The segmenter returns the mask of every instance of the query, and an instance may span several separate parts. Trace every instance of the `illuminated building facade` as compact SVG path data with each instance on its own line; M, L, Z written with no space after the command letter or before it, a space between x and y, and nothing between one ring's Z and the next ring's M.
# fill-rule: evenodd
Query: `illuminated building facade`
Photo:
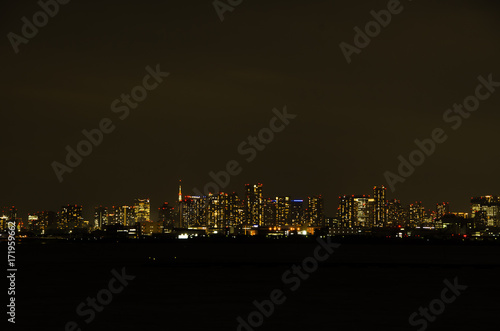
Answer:
M107 223L104 225L123 225L121 222L122 218L121 213L121 207L117 206L112 206L110 210L108 212Z
M263 184L259 184L253 185L249 184L245 185L246 197L246 225L251 225L264 226L264 205L263 188Z
M290 222L292 226L302 226L304 221L304 200L300 199L293 199L295 200L291 200L290 221L291 220Z
M28 214L28 230L38 234L43 234L45 231L45 224L41 223L39 223L39 218L37 214Z
M130 226L134 226L136 222L135 206L113 206L110 211L107 215L105 225L115 225ZM95 217L96 219L96 214Z
M2 207L0 210L0 229L1 231L5 231L8 229L8 225L7 225L9 218L9 208L5 207Z
M354 196L342 195L344 196L339 196L338 218L341 227L350 228L357 226L356 223L357 214L355 206Z
M135 225L136 221L136 216L135 207L131 206L122 206L120 209L120 224L124 225L125 226L131 226ZM150 222L150 220L149 201L148 204L148 210L147 214Z
M0 215L0 231L6 231L8 227L7 225L8 219L9 218L5 215Z
M101 229L105 226L108 225L108 211L107 207L99 206L100 207L95 207L94 212L94 223L93 225L95 229Z
M389 227L393 227L404 226L406 222L405 221L405 210L401 203L401 201L396 199L392 199L394 200L389 200L387 203L387 226Z
M373 227L375 223L375 199L371 198L368 196L363 195L363 196L354 196L354 202L353 207L356 209L352 212L356 216L355 225L360 227L369 228Z
M441 203L437 203L436 206L436 216L439 220L440 219L445 215L449 214L450 212L450 207L448 202L443 202Z
M425 215L425 209L422 205L422 201L418 201L409 205L408 210L409 210L408 217L409 223L408 221L408 226L412 227L416 227L421 225L423 223Z
M16 207L14 206L10 206L12 207L2 207L0 211L0 223L1 227L0 229L4 230L4 231L8 229L8 222L15 222L17 230L20 231L24 228L23 227L22 219L18 217L18 211Z
M291 216L292 200L290 197L286 196L287 197L278 197L274 200L276 213L275 211L275 225L278 226L287 226L291 225Z
M373 190L374 206L374 227L384 227L386 224L386 191L387 189L383 186L378 187L376 185Z
M276 201L270 198L265 198L264 201L264 226L273 227L276 225Z
M138 222L150 222L151 220L151 215L150 200L148 199L135 199L134 207L135 209L135 221Z
M84 228L83 211L83 207L76 205L69 205L61 207L60 215L59 220L59 229L64 230L71 230L77 228Z
M500 227L500 201L499 197L495 196L488 195L488 196L475 197L471 198L471 216L476 219L477 222L489 226Z
M226 228L230 223L231 210L230 206L231 204L228 193L221 192L216 195L209 194L207 198L208 205L207 208L207 222L206 224L209 229L221 230Z
M314 227L324 227L325 225L324 204L322 195L317 196L309 197L307 201L306 218L306 225Z
M193 228L206 227L207 209L207 198L199 196L185 196L181 204L182 208L181 209L182 213L181 222L181 228Z
M227 222L226 227L237 227L243 223L244 213L244 207L243 202L235 192L227 195L228 202L227 203L228 212L227 213Z
M347 195L339 197L339 204L338 219L342 227L353 228L359 227L370 228L374 226L375 214L375 200L366 195L354 196L356 195L346 196Z
M56 230L58 226L58 217L56 212L52 211L44 211L40 212L35 213L38 217L38 222L42 224L46 227L46 231L52 230Z

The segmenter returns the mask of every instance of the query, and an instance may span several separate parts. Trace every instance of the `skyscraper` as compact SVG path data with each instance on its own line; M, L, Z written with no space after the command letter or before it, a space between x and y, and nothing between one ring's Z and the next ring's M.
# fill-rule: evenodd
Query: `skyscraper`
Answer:
M307 212L307 220L309 226L318 227L324 227L325 225L324 207L323 198L320 194L317 196L309 197L308 200L306 214Z
M207 227L210 229L222 230L226 228L229 223L230 209L230 200L228 194L223 192L219 192L221 193L215 195L211 194L207 197Z
M137 222L136 217L136 208L132 206L122 206L120 209L120 224L124 225L125 226L133 226ZM150 222L150 211L149 200L148 202L146 216L149 220Z
M375 200L366 195L356 195L346 196L339 196L339 212L338 217L340 220L342 226L351 228L360 227L370 228L374 226L375 218Z
M437 203L436 206L436 216L439 220L440 219L445 215L450 213L450 207L448 202L444 202L440 203Z
M407 224L411 227L417 227L421 225L424 219L425 213L425 209L422 205L422 201L417 201L408 206L409 214L408 212L409 218L408 217L409 223Z
M68 205L66 206L62 206L61 209L59 221L59 228L63 230L71 230L77 228L84 228L83 215L83 207L76 205Z
M34 214L28 214L28 230L37 233L37 234L44 233L45 229L45 227L43 223L39 223L39 218L37 214L36 213Z
M48 231L52 231L56 230L58 226L58 222L57 213L53 211L41 211L43 212L38 212L36 213L38 217L38 222L43 224L46 226L46 230Z
M291 221L290 221L292 226L302 226L304 221L304 200L300 199L295 199L291 201L291 206L290 217Z
M103 227L104 226L108 224L108 211L107 207L99 206L100 207L95 207L94 214L94 222L93 227L96 229L102 229Z
M162 204L158 210L158 222L159 222L163 223L163 227L168 231L170 231L174 229L175 225L175 214L174 207L170 207L168 202L166 202Z
M246 224L251 226L254 225L263 226L264 214L264 204L263 189L263 185L259 183L255 185L246 184L245 188L246 192Z
M387 189L383 186L378 187L376 185L373 190L374 206L374 227L384 227L386 223L386 191Z
M355 206L354 195L350 196L344 195L339 197L338 218L340 221L342 227L352 228L357 226L356 221L357 223L357 214Z
M403 226L405 225L405 211L402 205L400 200L394 199L387 201L387 222L386 226L392 227Z
M7 230L8 228L8 222L10 217L9 216L10 212L8 207L2 207L0 210L0 230L3 231Z
M149 222L151 221L150 200L148 199L135 199L134 207L135 209L135 221L138 222Z
M110 210L108 211L107 224L104 225L115 225L122 224L122 219L123 219L121 214L122 212L121 207L117 206L112 206Z
M278 226L287 226L291 225L291 216L292 200L290 197L286 196L287 197L276 197L275 204L276 211L275 214L276 219L275 221L275 225Z
M239 197L236 192L232 192L234 193L228 194L227 199L228 199L227 204L228 211L227 212L227 222L226 226L231 227L236 227L242 223L241 211L244 209L243 202Z
M276 219L277 221L276 212L276 201L270 198L265 198L264 201L264 226L272 227L276 226Z
M182 218L181 216L182 221L181 228L188 228L207 227L207 197L195 196L185 196L181 204Z
M471 198L471 213L472 217L488 226L500 227L500 201L499 197L495 196L488 195L488 196L475 197Z
M357 226L366 228L370 228L374 226L375 222L375 212L374 214L375 206L375 200L369 196L364 195L362 196L354 196L354 202L356 221Z

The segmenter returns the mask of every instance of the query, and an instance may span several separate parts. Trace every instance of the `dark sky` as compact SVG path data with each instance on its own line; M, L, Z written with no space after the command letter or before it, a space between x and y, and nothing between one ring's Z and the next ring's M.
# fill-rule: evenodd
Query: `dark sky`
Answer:
M491 74L500 82L500 7L495 0L402 1L404 10L347 65L338 43L353 43L355 25L362 27L372 19L369 11L385 9L388 1L264 1L244 1L220 21L211 1L73 1L60 7L59 13L15 54L6 36L0 46L2 61L2 183L0 205L16 204L23 212L56 209L67 203L83 204L89 212L94 205L131 204L135 197L151 197L153 210L164 201L175 202L178 182L182 177L186 194L210 181L209 172L222 170L232 158L241 162L244 172L233 178L227 190L242 193L246 182L264 182L266 196L291 195L298 198L314 194L324 194L328 213L333 216L339 194L371 194L372 186L385 184L384 171L396 172L399 154L406 156L415 149L414 140L428 138L433 128L444 127L450 137L403 183L387 198L400 198L405 204L419 199L430 209L439 201L451 201L453 211L468 210L471 195L499 194L498 153L500 90L486 101L454 132L441 119L446 110L474 92L478 76ZM52 161L64 162L66 145L75 146L83 137L81 130L96 128L101 118L111 118L117 128L60 184L51 166ZM248 164L236 149L241 142L268 125L273 109L285 107L298 117ZM147 66L157 66L171 75L122 121L110 109L111 102L141 83ZM40 9L36 1L4 0L0 8L0 25L4 37L10 32L20 34L22 16L30 17Z

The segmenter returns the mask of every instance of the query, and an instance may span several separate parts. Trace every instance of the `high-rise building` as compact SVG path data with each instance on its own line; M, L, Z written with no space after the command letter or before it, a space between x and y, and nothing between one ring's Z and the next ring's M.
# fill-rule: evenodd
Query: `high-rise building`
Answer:
M403 206L402 205L400 200L394 199L393 200L389 200L387 203L387 222L386 226L391 227L404 226L406 222L405 218L405 214L406 214Z
M207 198L208 205L207 206L207 228L217 230L222 230L229 226L230 220L230 203L229 194L222 192L218 194L210 194Z
M445 215L449 214L450 213L450 209L449 202L443 202L441 203L437 203L436 206L436 216L439 220L440 219Z
M410 204L408 208L409 212L408 214L409 216L409 221L408 225L411 227L417 227L421 225L423 223L425 214L425 209L422 205L422 201L417 201L412 204Z
M325 225L324 205L322 195L317 196L309 197L307 203L306 215L308 226L317 227L324 227Z
M1 229L6 230L8 229L8 222L14 222L17 229L17 231L28 230L29 230L23 223L22 218L18 217L18 211L16 207L15 206L12 206L8 207L2 207L0 211L0 223L2 227Z
M488 195L488 196L475 197L471 198L471 216L476 219L476 222L481 223L488 226L500 227L500 201L499 197L495 196Z
M353 213L356 217L356 226L358 226L366 228L370 228L374 226L375 222L375 199L369 197L364 195L362 196L354 196L354 204L355 212Z
M6 231L8 228L8 222L10 218L10 214L9 209L11 208L5 207L1 207L0 210L0 230L2 231Z
M276 212L276 201L270 198L265 198L264 201L264 226L268 227L272 227L276 226L276 219L277 221Z
M158 211L159 212L158 217L158 222L164 223L163 224L163 228L167 230L168 231L172 231L175 227L175 214L174 207L170 207L168 202L165 202L165 203L161 205Z
M136 221L135 214L135 206L113 206L108 214L107 221L106 225L114 225L131 226L135 225Z
M374 227L384 227L386 224L386 191L387 189L383 186L378 187L376 185L373 190L374 206Z
M240 215L240 211L243 211L244 209L243 201L241 200L237 194L238 193L232 192L234 193L228 194L227 199L228 199L227 204L228 211L227 212L227 222L226 226L229 227L235 227L239 226L242 222L243 218Z
M337 218L339 219L341 227L353 228L357 226L357 213L355 205L354 196L342 195L344 196L339 196L339 201L338 214Z
M122 221L123 217L122 216L122 212L121 207L117 206L112 206L110 210L108 210L108 214L107 223L106 225L123 225Z
M32 213L28 214L28 224L27 226L29 231L32 231L37 234L44 233L45 229L45 227L43 223L39 223L39 218L37 214L30 214Z
M120 209L120 215L121 219L120 220L120 224L122 224L125 226L134 226L137 221L136 216L136 210L135 206L122 206ZM145 217L149 217L149 222L150 220L150 216L149 201L148 203L148 210Z
M184 228L192 228L207 227L207 197L195 196L185 196L181 204L182 217L181 218L182 222L181 227Z
M375 200L366 195L356 195L346 196L339 196L339 211L338 216L341 226L350 228L361 227L370 228L374 226L375 220Z
M291 200L290 221L291 225L294 226L302 226L304 221L304 200L302 199L293 199L295 200Z
M8 228L8 224L7 226L8 221L8 217L7 216L2 214L1 216L0 214L0 231L6 231Z
M278 197L274 200L275 204L275 211L276 209L275 216L276 220L275 221L275 226L287 226L291 225L291 216L292 200L290 197L286 196L284 197Z
M94 212L94 222L93 227L96 229L101 229L105 226L108 225L108 211L107 207L99 206L100 207L95 207Z
M249 184L245 185L246 197L246 225L251 225L264 226L264 204L263 189L263 185L259 183L260 184L253 185Z
M58 220L57 213L53 211L43 211L41 212L37 212L36 214L38 217L38 221L39 223L44 225L47 232L48 231L53 231L57 229L58 225Z
M77 228L83 228L84 226L83 211L83 207L78 205L72 205L68 204L67 206L62 206L61 208L59 220L59 229L66 230L71 230Z
M16 207L15 206L12 206L8 207L3 207L1 213L0 211L0 216L4 221L5 231L8 227L7 223L10 222L14 222L18 231L21 231L23 226L21 218L18 218L18 211Z
M148 199L135 199L134 207L135 211L135 221L138 222L149 222L151 221L151 217L150 200Z

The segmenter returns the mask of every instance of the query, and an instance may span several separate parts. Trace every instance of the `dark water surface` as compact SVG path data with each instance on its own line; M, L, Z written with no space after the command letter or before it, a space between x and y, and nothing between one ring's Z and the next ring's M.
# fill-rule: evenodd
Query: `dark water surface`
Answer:
M281 280L283 273L313 254L316 242L275 242L258 243L202 243L190 242L156 243L25 243L18 246L17 313L16 330L64 330L68 320L80 323L82 330L237 330L237 316L245 318L256 309L251 302L268 299L272 290L281 288L287 300L275 308L275 312L256 330L419 330L407 322L411 313L440 297L444 285L442 280L458 277L459 283L469 286L454 302L446 305L445 311L428 326L427 330L496 330L500 306L498 298L500 293L500 246L418 245L345 243L324 263L294 292ZM76 312L76 307L88 297L95 297L100 290L108 287L112 269L122 270L137 277L120 293L114 296L112 301L88 326Z

